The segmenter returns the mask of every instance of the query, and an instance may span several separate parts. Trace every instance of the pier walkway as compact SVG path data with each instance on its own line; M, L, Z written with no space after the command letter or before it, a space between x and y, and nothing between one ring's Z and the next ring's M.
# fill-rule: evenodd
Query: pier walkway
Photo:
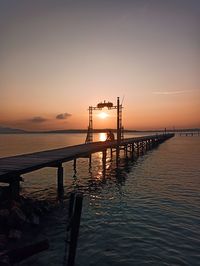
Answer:
M0 158L0 182L9 183L14 194L18 191L21 178L21 175L46 167L54 167L58 168L57 178L58 182L58 187L61 186L62 188L63 178L63 170L62 163L73 160L75 161L77 158L86 157L90 157L92 153L103 152L103 158L106 159L106 153L107 149L111 149L112 152L116 150L116 154L117 160L121 149L125 150L126 154L129 152L133 155L135 153L139 154L140 151L146 149L150 148L174 136L174 134L162 134L158 135L155 135L123 139L120 143L116 141L94 142L86 144L82 144L58 149L49 150L27 154L9 157Z

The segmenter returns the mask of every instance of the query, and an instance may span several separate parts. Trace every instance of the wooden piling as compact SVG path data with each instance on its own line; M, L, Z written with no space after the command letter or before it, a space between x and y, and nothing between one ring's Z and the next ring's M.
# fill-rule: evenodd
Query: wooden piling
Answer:
M120 153L120 148L118 145L116 148L116 165L117 169L119 165Z
M128 158L128 154L127 145L125 145L124 148L124 153L126 160Z
M102 166L103 170L102 168L103 173L103 177L105 177L106 171L106 162L107 150L103 150L102 153Z
M69 253L68 257L67 266L74 266L75 262L76 251L78 238L80 223L82 208L82 204L83 198L82 194L77 194L77 195L72 197L72 200L74 204L74 208L72 205L71 208L71 212L73 211L72 221L71 226L69 249Z
M73 169L76 174L76 159L75 157L73 164Z
M141 155L140 154L140 146L138 141L136 145L137 151L137 156Z
M63 177L64 171L61 163L58 167L57 172L57 186L58 194L60 195L63 191L64 190L63 185Z
M90 153L89 160L89 170L91 168L92 164L92 155Z
M135 143L131 144L131 159L133 159L134 155L134 144Z

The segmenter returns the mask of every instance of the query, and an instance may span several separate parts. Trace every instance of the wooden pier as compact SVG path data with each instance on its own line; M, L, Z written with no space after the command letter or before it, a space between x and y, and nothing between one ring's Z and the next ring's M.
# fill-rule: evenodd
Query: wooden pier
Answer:
M180 132L178 133L180 137L181 136L187 136L185 137L190 136L200 136L200 131L196 131L192 132Z
M102 152L103 165L103 169L106 169L105 165L106 163L107 150L109 149L111 153L111 159L112 157L112 153L116 151L116 165L118 165L119 160L120 150L124 150L125 157L131 156L138 155L142 153L146 150L150 149L157 145L174 136L174 134L161 134L159 135L155 135L140 137L123 139L120 143L116 140L117 141L94 142L85 144L76 145L58 149L49 150L33 153L15 156L10 157L0 158L0 182L8 183L10 186L10 190L13 197L19 196L20 181L22 180L22 175L42 168L49 167L53 167L57 168L57 180L58 192L63 191L63 163L74 160L74 169L76 166L76 159L83 157L88 157L91 164L91 154L98 152Z

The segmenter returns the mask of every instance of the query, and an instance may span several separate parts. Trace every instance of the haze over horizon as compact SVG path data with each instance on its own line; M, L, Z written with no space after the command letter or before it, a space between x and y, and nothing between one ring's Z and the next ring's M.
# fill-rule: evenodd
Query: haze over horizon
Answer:
M199 30L200 20L200 1L175 0L171 1L153 0L142 0L122 1L118 0L52 1L20 1L2 0L0 4L0 32L1 36L0 49L0 89L1 93L0 102L0 125L28 130L50 130L88 128L88 107L104 100L116 103L117 95L123 100L123 124L126 129L134 129L139 130L169 128L200 128L200 81L200 34ZM97 111L94 115L94 128L114 128L116 123L116 115L114 111L108 111L108 116L101 120Z

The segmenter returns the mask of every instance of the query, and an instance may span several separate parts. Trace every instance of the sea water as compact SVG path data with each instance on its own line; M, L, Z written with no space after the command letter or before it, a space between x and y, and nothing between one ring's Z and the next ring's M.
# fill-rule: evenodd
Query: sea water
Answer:
M199 265L200 257L200 136L189 137L176 136L160 145L156 148L133 160L125 160L122 152L119 169L117 169L114 160L110 160L108 153L106 168L106 176L103 176L102 167L102 153L97 153L92 156L92 168L89 168L87 157L78 159L76 173L74 173L72 161L64 164L64 177L65 195L72 191L82 191L84 195L82 215L76 261L77 266L87 265L104 266L111 265L115 266L144 265ZM25 261L19 265L64 265L66 231L67 207L63 204L57 204L57 208L51 212L42 224L43 228L40 233L29 241L35 242L41 239L48 238L50 242L50 249ZM14 135L0 135L0 157L45 150L83 143L86 135L80 134L16 134ZM32 198L49 200L52 204L57 201L56 188L56 168L46 168L25 175L21 193ZM97 133L95 140L99 139Z

